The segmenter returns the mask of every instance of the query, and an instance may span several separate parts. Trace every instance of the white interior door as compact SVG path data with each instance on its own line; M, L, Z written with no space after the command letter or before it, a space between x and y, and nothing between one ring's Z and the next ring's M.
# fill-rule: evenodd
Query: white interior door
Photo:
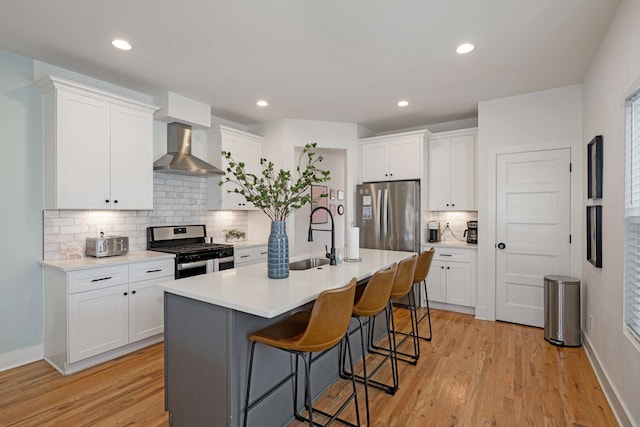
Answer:
M543 309L543 283L545 275L567 275L570 269L570 149L557 149L497 155L496 163L497 170L496 209L496 315L496 319L522 324L540 327L544 326Z

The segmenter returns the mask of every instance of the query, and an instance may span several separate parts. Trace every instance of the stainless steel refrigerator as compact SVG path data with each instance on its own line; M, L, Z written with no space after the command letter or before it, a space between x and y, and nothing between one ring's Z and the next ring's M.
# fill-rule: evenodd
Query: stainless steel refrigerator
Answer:
M360 230L360 247L365 248L416 252L420 252L420 180L414 181L399 181L374 183L357 185L356 192L356 224Z

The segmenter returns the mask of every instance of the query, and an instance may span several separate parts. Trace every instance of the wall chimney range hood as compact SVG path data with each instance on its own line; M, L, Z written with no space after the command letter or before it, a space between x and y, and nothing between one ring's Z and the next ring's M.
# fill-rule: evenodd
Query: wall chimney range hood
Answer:
M189 175L203 176L208 175L224 175L225 172L214 166L196 157L191 154L191 126L182 123L172 122L167 125L167 154L163 156L154 162L154 170L161 172Z

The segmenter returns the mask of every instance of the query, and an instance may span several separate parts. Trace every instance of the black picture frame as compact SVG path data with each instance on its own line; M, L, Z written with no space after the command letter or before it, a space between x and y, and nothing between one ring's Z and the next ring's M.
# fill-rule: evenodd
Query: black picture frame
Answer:
M586 238L587 246L587 260L596 267L601 268L602 266L602 206L586 206L586 226L587 240Z
M587 162L588 180L588 199L598 199L602 198L603 192L603 139L602 135L597 135L588 144Z

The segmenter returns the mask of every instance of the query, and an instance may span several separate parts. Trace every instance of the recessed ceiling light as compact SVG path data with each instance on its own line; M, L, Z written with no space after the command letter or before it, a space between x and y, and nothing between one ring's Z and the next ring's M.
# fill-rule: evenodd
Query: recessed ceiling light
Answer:
M114 47L115 47L122 50L127 50L127 51L132 49L132 45L128 42L125 40L119 39L115 39L111 42Z
M265 100L258 100L256 104L261 107L265 107L269 105L267 101Z
M405 100L402 100L397 103L397 106L401 107L405 107L409 105L409 102Z
M474 50L475 46L473 44L469 43L463 43L457 47L456 52L460 54L465 54L470 52Z

